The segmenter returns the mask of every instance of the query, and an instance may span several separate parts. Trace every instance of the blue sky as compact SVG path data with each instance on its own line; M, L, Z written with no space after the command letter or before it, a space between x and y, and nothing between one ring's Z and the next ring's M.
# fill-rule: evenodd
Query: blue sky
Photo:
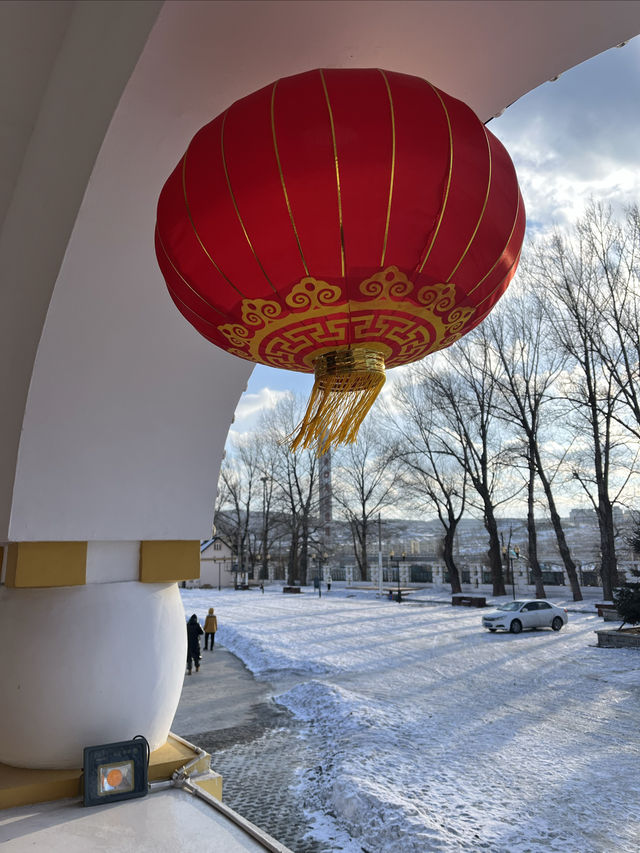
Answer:
M580 215L590 198L619 204L640 201L640 36L621 48L614 48L562 74L556 81L545 83L509 107L502 116L490 122L489 128L505 145L515 164L527 211L527 227L529 237L572 223ZM236 418L230 436L255 429L261 412L290 391L308 397L313 381L312 376L257 365L236 410Z

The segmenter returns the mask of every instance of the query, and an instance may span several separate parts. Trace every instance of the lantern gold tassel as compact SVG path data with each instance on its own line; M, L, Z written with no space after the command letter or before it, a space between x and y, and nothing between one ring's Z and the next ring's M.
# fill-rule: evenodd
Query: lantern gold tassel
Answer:
M318 457L338 444L355 442L359 428L385 383L385 368L383 356L377 351L358 347L325 353L315 360L315 381L305 415L294 434L290 446L293 451L316 445Z

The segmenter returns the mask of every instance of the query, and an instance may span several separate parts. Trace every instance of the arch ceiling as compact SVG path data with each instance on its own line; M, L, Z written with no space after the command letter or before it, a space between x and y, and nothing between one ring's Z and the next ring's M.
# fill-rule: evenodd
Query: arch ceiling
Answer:
M235 405L251 368L200 340L171 305L155 263L152 238L157 194L196 129L233 101L279 77L315 67L381 67L422 76L471 105L484 122L540 83L640 32L640 3L623 0L536 0L532 2L403 2L248 0L244 2L60 2L0 3L0 267L2 274L0 337L4 348L0 371L4 408L0 446L0 537L6 539L181 539L205 537L209 528L218 465Z

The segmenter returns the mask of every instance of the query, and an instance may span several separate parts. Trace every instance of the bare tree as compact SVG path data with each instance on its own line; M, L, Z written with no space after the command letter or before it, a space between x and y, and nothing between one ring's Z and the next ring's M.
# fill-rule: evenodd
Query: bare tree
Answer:
M412 506L427 511L434 507L444 531L443 542L443 558L448 571L452 592L461 592L460 574L454 556L454 546L456 531L465 509L468 474L466 469L451 458L442 442L441 435L446 433L446 425L442 421L434 395L434 386L420 380L420 373L414 370L405 382L396 387L394 396L397 410L394 422L396 437L393 448L401 464L401 485L405 501L411 501Z
M488 560L490 568L494 595L505 595L505 590L499 536L495 512L497 505L514 496L499 497L499 493L504 493L508 474L502 465L504 454L503 447L504 437L496 414L495 403L496 390L487 363L491 356L488 345L480 327L437 357L422 362L415 368L422 383L431 387L431 398L438 412L441 450L458 464L466 473L473 490L467 492L467 502L482 511L485 526L489 539Z
M288 439L299 420L301 405L294 397L282 400L261 422L260 432L273 448L271 476L275 486L275 505L280 504L283 519L287 522L290 546L287 567L287 581L290 585L297 581L303 585L307 583L312 537L318 525L317 517L318 495L318 461L313 450L292 452L289 448Z
M545 307L554 344L568 356L568 367L563 392L571 407L573 425L581 439L574 457L573 477L582 487L594 507L598 521L600 537L601 575L604 597L610 599L617 584L617 564L613 515L613 506L617 496L613 481L618 462L618 455L627 449L617 428L622 392L615 377L615 369L623 358L619 349L615 355L615 364L602 357L604 324L602 312L607 302L606 275L595 247L594 229L600 228L598 217L590 213L578 226L571 238L557 235L536 248L531 269L539 287L545 289Z
M500 392L496 400L496 407L501 418L517 427L522 434L521 453L526 465L527 503L528 559L538 598L545 598L545 593L537 552L537 535L535 521L535 482L537 477L542 485L558 546L571 586L574 600L583 600L576 568L568 546L553 490L553 478L549 473L540 447L550 420L544 416L552 405L550 418L557 419L557 384L566 366L567 356L564 348L550 348L547 344L549 338L548 319L540 294L527 283L526 260L521 266L520 279L521 289L507 295L485 322L485 328L493 356L489 363L492 371L492 378Z
M233 453L222 465L219 483L219 506L214 522L221 537L237 556L235 570L252 572L255 561L255 535L252 535L251 522L253 504L261 470L260 463L260 446L253 436L237 439Z
M268 567L271 554L277 541L283 536L283 522L282 515L277 513L277 497L279 490L274 474L278 453L278 447L273 441L269 432L260 429L255 438L258 450L259 479L261 486L261 499L260 514L261 518L260 547L260 568L259 577L263 580L268 578Z
M378 514L397 502L397 466L393 454L385 443L381 433L381 427L374 411L359 431L357 443L344 446L334 455L334 481L336 485L333 497L348 522L353 540L355 555L361 580L370 579L368 548L369 539Z
M592 265L597 268L598 288L587 294L600 320L598 334L594 336L593 344L611 377L613 386L616 390L623 405L614 411L613 416L623 428L630 431L635 438L640 438L640 211L637 205L626 207L623 219L616 218L610 206L592 203L577 226L578 233L589 254Z

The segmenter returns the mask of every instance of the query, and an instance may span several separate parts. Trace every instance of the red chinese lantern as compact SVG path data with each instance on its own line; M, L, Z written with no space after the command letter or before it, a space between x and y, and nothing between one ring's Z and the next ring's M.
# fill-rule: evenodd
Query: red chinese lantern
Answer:
M293 446L317 444L320 452L341 441L351 441L383 384L385 368L411 362L452 344L487 316L514 275L524 234L525 214L513 165L505 149L466 105L417 77L374 69L312 71L282 79L234 103L197 133L159 196L155 251L172 299L189 322L209 341L244 359L317 375L311 400Z

